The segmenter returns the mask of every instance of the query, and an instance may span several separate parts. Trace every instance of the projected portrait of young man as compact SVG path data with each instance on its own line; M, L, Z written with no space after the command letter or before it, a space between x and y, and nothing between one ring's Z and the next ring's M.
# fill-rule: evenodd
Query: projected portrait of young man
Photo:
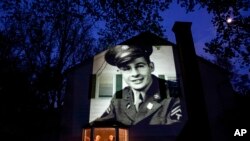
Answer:
M112 120L120 122L126 125L134 125L138 124L149 125L168 125L180 122L182 118L182 108L180 102L180 91L177 82L172 81L168 81L159 78L152 74L155 69L154 63L150 61L150 56L152 53L152 46L146 47L147 46L123 45L119 45L115 47L108 50L105 55L105 59L107 63L118 68L122 75L122 79L127 85L126 87L119 91L114 94L111 101L109 106L105 112L97 119L94 121L107 121Z

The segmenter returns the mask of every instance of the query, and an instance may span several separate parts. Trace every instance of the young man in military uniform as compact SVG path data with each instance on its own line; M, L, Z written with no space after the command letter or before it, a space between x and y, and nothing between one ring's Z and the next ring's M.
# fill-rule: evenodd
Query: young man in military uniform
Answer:
M180 122L182 118L182 110L179 97L179 88L176 82L172 82L157 78L157 77L151 74L154 70L154 64L150 60L150 56L152 52L152 46L148 47L144 46L124 45L119 45L113 48L112 48L106 52L105 57L106 62L113 66L117 66L121 72L123 79L128 86L122 90L115 93L108 108L101 117L94 121L117 121L126 125L144 124L151 125L168 125Z

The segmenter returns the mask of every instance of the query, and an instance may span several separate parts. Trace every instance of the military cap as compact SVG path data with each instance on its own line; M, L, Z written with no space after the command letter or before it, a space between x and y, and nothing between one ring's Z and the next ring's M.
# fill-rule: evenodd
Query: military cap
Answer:
M111 65L115 66L119 66L119 65L127 63L139 57L149 57L152 53L152 46L148 46L130 45L118 45L112 48L111 48L106 52L105 57L106 62L110 64Z

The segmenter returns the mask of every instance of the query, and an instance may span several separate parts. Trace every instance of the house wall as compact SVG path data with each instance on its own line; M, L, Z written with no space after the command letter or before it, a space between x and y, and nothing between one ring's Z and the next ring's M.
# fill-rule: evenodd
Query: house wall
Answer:
M233 93L234 92L230 83L230 81L228 77L228 72L222 69L217 66L210 63L201 58L198 58L199 68L201 76L203 91L206 103L206 108L208 113L209 123L211 130L212 137L212 141L216 141L229 140L230 136L232 136L232 135L228 129L223 121L224 118L228 118L223 114L228 111L232 110L233 106L234 106Z
M62 131L61 129L60 141L81 141L82 135L82 130L85 125L89 122L90 96L89 92L91 87L91 75L89 75L92 71L93 61L89 60L91 61L86 61L85 65L82 65L73 70L68 76L67 87L67 94L65 99L65 103L62 115L61 127Z

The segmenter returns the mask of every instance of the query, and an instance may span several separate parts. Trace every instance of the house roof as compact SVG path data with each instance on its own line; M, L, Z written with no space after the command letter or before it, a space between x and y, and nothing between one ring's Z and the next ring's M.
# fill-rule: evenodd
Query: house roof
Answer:
M138 45L136 44L141 45L175 45L175 44L171 42L166 39L160 37L155 34L152 33L148 31L144 32L125 41L119 44L132 45Z
M228 74L231 73L227 70L219 66L218 65L211 62L202 57L198 56L197 57L197 58L199 62L211 67L214 68L222 73Z

